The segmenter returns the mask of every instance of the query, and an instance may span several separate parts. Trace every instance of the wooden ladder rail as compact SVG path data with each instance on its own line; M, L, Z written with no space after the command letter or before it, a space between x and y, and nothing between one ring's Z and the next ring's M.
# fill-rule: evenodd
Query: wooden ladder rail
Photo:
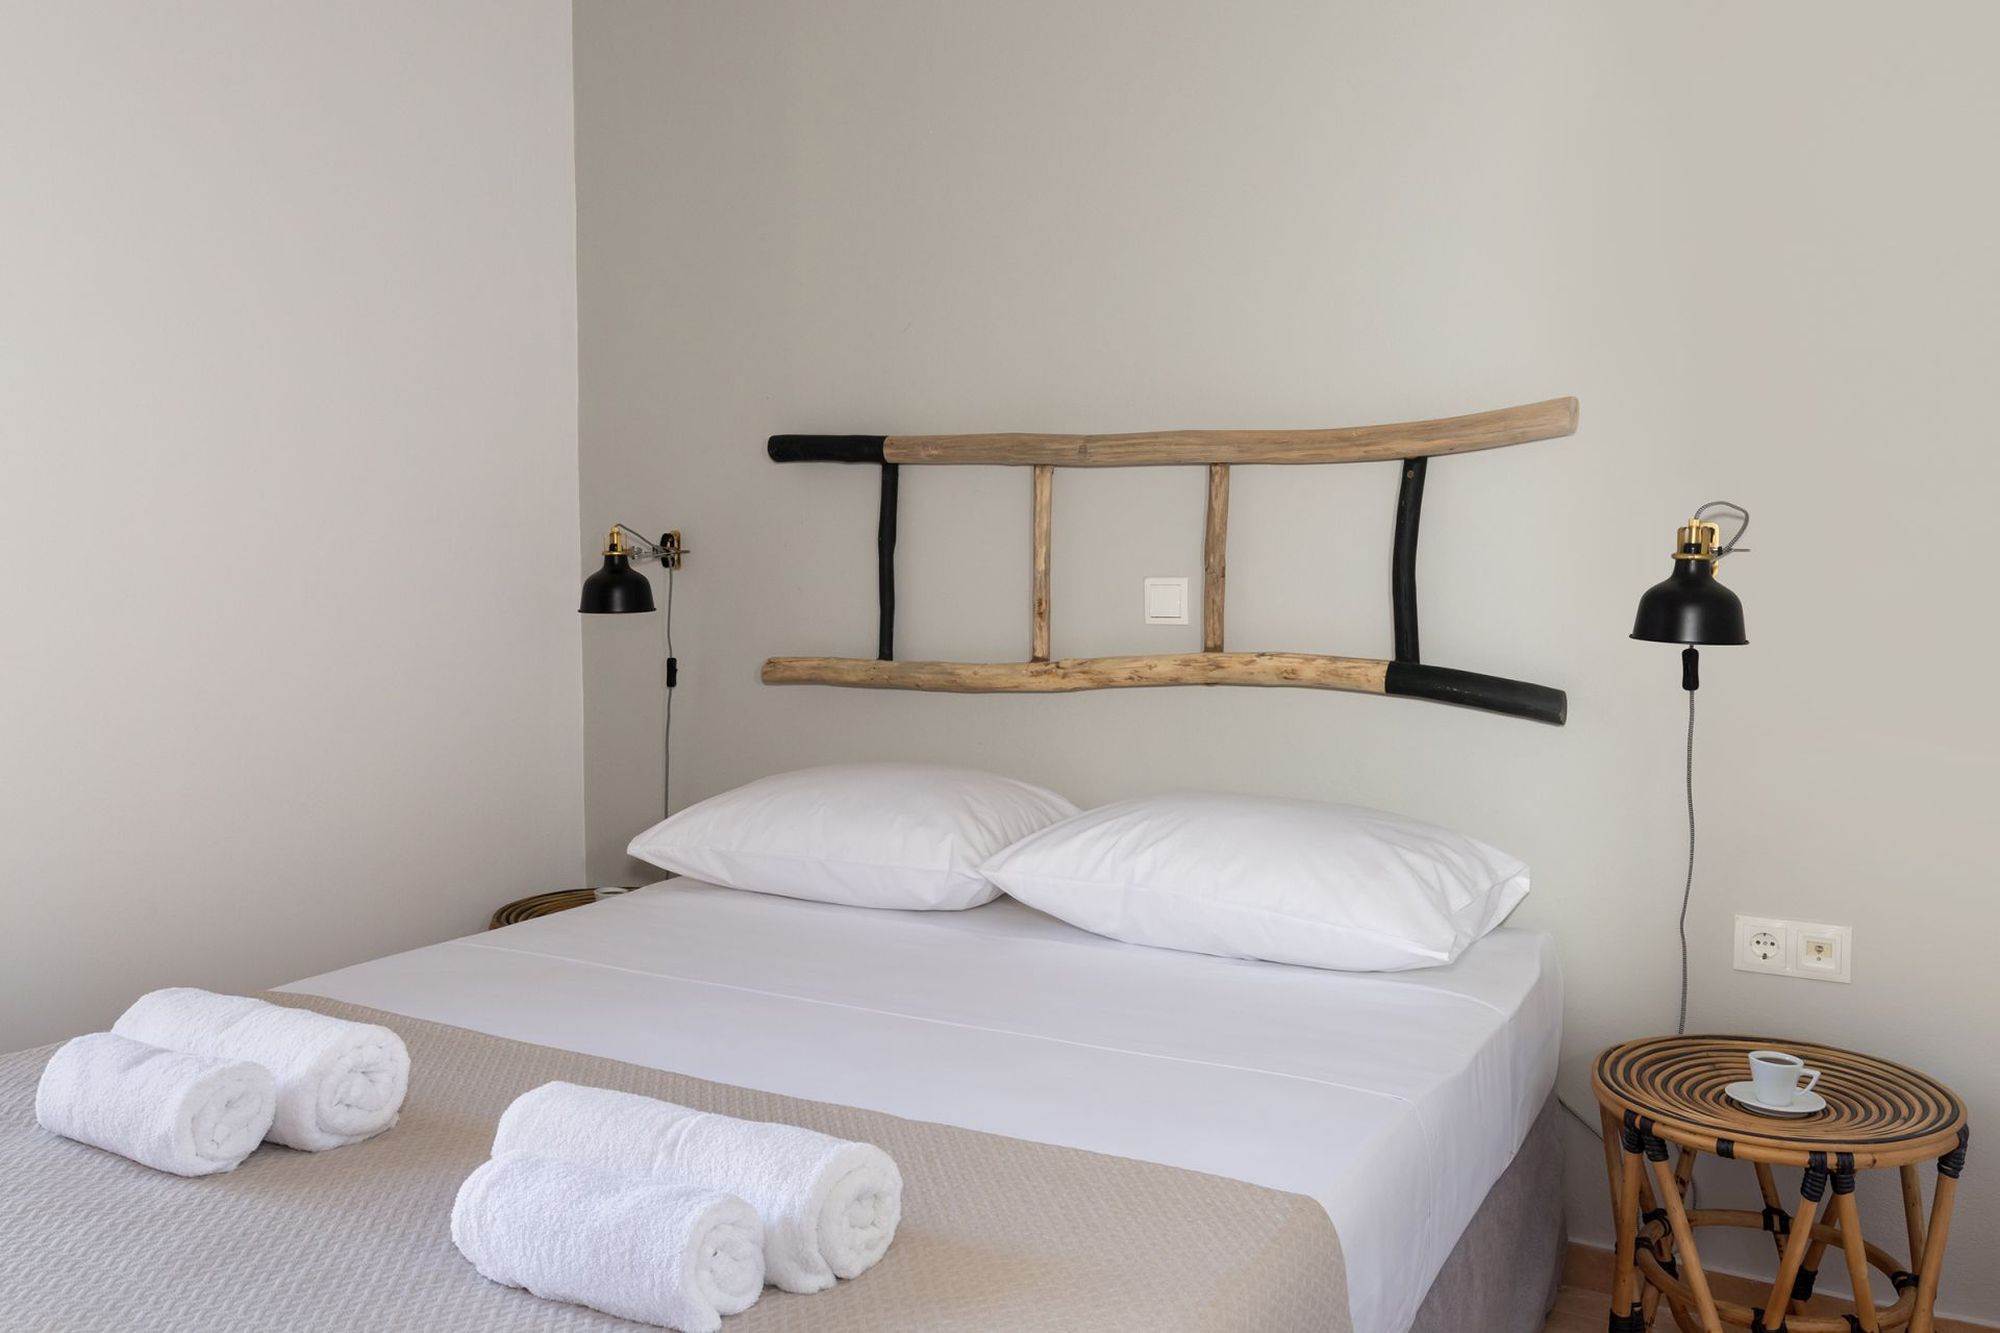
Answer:
M1579 418L1576 399L1562 399L1438 420L1319 430L1153 432L1121 435L992 434L943 436L773 435L766 446L772 461L872 463L883 469L878 534L878 658L769 658L762 671L763 682L956 692L1065 692L1109 688L1212 684L1308 687L1426 699L1560 725L1566 720L1567 696L1559 689L1423 663L1420 656L1416 585L1416 555L1428 458L1573 435ZM1401 470L1391 568L1395 650L1392 660L1315 654L1226 652L1224 619L1230 468L1238 463L1296 465L1395 460ZM1052 483L1055 468L1206 465L1208 482L1203 554L1202 652L1054 660L1050 648ZM1032 469L1032 573L1030 651L1025 663L897 662L893 646L897 468L902 464L1027 466Z

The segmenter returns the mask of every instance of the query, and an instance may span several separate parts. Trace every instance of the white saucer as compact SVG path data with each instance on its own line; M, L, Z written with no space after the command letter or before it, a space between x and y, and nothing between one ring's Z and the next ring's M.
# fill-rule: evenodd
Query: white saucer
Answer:
M1759 1114L1784 1118L1799 1118L1825 1110L1827 1103L1816 1091L1801 1091L1790 1106L1778 1107L1763 1102L1756 1097L1754 1081L1745 1080L1729 1084L1724 1090L1726 1097L1744 1108Z

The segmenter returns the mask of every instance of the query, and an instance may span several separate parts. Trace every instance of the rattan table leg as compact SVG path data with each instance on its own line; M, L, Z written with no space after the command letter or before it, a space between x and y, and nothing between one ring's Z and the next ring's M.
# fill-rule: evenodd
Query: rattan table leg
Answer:
M1650 1282L1646 1282L1640 1289L1641 1319L1648 1328L1652 1326L1661 1300L1665 1298L1677 1326L1687 1333L1699 1333L1694 1322L1694 1317L1684 1301L1664 1292ZM1649 1179L1643 1173L1640 1179L1640 1208L1642 1219L1651 1217L1657 1205ZM1676 1251L1674 1239L1670 1232L1665 1239L1667 1243L1666 1257L1672 1259Z
M1722 1325L1695 1244L1682 1199L1665 1156L1664 1146L1654 1140L1649 1146L1647 1157L1675 1239L1680 1266L1695 1300L1696 1309L1705 1333L1724 1333ZM1650 1148L1658 1146L1659 1156L1654 1156Z
M1621 1206L1619 1194L1621 1171L1620 1145L1621 1139L1621 1129L1617 1118L1600 1106L1600 1117L1602 1146L1606 1163L1607 1181L1614 1218Z
M1635 1252L1641 1178L1641 1156L1630 1135L1620 1134L1618 1170L1614 1180L1615 1245L1609 1328L1616 1330L1629 1324L1637 1307L1634 1288L1637 1281Z
M1661 1302L1666 1304L1675 1326L1684 1333L1702 1333L1697 1316L1687 1302L1655 1285L1650 1281L1644 1281L1640 1288L1640 1318L1645 1328L1653 1329ZM1640 1180L1641 1219L1651 1219L1656 1215L1665 1217L1665 1209L1657 1202L1649 1175L1642 1174ZM1664 1236L1655 1236L1651 1242L1652 1253L1663 1261L1672 1260L1677 1252L1677 1240L1669 1229ZM1642 1235L1635 1246L1635 1258L1649 1243Z
M1753 1166L1767 1220L1768 1231L1777 1257L1782 1260L1789 1232L1769 1225L1768 1220L1773 1213L1784 1213L1782 1199L1777 1188L1773 1171L1769 1164L1756 1161ZM1806 1314L1806 1302L1794 1299L1788 1303L1790 1314ZM1811 1270L1817 1262L1809 1251L1805 1264L1806 1270Z
M1870 1272L1854 1189L1853 1177L1851 1173L1837 1178L1834 1188L1834 1209L1837 1219L1854 1301L1854 1314L1862 1333L1879 1333L1879 1324L1870 1284Z
M1920 1265L1924 1248L1925 1228L1923 1218L1923 1203L1920 1179L1915 1164L1904 1164L1899 1170L1910 1262L1914 1266Z
M1759 1161L1752 1164L1764 1208L1776 1208L1782 1206L1781 1199L1776 1186L1774 1174L1769 1164ZM1780 1250L1782 1247L1782 1237L1778 1237Z
M1948 1171L1941 1160L1934 1192L1932 1208L1919 1270L1919 1281L1913 1315L1908 1328L1910 1333L1934 1333L1934 1308L1958 1181L1957 1172L1962 1165L1964 1150L1962 1146L1954 1155L1958 1164Z
M1793 1219L1790 1232L1785 1242L1777 1273L1763 1308L1768 1311L1786 1309L1811 1239L1811 1235L1824 1187L1824 1175L1820 1175L1815 1188L1813 1170L1809 1167L1799 1209Z
M1829 1247L1829 1240L1815 1237L1808 1247L1802 1264L1801 1275L1806 1278L1808 1292L1817 1277L1819 1271L1823 1265L1825 1253ZM1791 1305L1794 1312L1804 1313L1804 1301L1794 1300ZM1798 1291L1798 1284L1795 1278L1794 1291Z
M1649 1187L1643 1174L1637 1176L1638 1198L1629 1202L1621 1197L1622 1158L1620 1146L1623 1140L1623 1131L1618 1119L1600 1106L1600 1119L1613 1218L1631 1216L1633 1220L1635 1255L1637 1246L1638 1215L1652 1211L1653 1204ZM1651 1328L1662 1293L1650 1284L1637 1282L1636 1270L1634 1283L1639 1293L1637 1316L1642 1326ZM1631 1317L1630 1295L1625 1311L1613 1310L1614 1328L1620 1320L1628 1322ZM1677 1321L1685 1327L1684 1312L1678 1302L1670 1302Z
M1753 1166L1764 1208L1768 1211L1782 1210L1782 1201L1777 1189L1772 1168L1765 1162L1754 1162ZM1776 1252L1782 1258L1786 1238L1784 1234L1774 1229L1769 1232Z

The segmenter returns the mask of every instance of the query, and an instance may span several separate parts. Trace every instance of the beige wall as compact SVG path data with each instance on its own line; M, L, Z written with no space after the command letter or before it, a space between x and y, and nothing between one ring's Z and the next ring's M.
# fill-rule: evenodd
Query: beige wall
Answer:
M169 982L250 989L473 929L506 897L574 882L581 866L580 656L576 634L573 167L569 6L529 0L426 0L426 4L38 3L0 3L0 728L0 1050L104 1025L135 992Z
M1753 646L1708 653L1700 745L1703 868L1691 917L1695 1025L1839 1040L1925 1065L1961 1087L1980 1122L2000 1120L2000 1076L1985 1049L1994 1009L1996 718L1991 689L1992 371L2000 356L1995 138L2000 11L1990 6L1142 3L579 4L577 8L584 543L607 518L684 527L696 552L678 590L677 803L792 765L871 756L966 761L1052 784L1087 803L1185 783L1361 800L1456 825L1530 857L1537 890L1517 919L1557 934L1570 993L1563 1092L1588 1107L1587 1057L1610 1040L1671 1026L1683 833L1677 652L1624 638L1638 591L1666 573L1673 526L1696 502L1728 496L1755 510L1754 550L1726 570L1748 605ZM1561 730L1417 703L1289 691L1134 691L1056 698L955 697L759 686L765 654L872 651L874 471L769 464L761 444L771 431L1097 430L1370 422L1485 408L1569 392L1584 402L1579 437L1434 465L1422 564L1426 653L1438 662L1567 685L1573 721ZM1233 645L1386 654L1393 469L1239 470L1230 546ZM1020 471L905 469L899 619L905 656L1020 657L1026 646L1028 478ZM1058 476L1054 632L1058 654L1194 648L1198 633L1139 624L1140 578L1198 574L1202 479L1193 471ZM657 625L612 623L585 635L592 871L631 874L619 850L657 801ZM1838 987L1730 971L1734 911L1852 924L1855 983ZM2000 1316L2000 1193L1969 1177L1945 1308ZM1605 1235L1595 1144L1578 1132L1571 1182L1579 1236Z

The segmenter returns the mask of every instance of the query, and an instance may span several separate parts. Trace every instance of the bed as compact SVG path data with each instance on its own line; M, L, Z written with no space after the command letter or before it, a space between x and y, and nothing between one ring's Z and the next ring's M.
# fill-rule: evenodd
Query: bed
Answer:
M274 1001L393 1027L408 1043L413 1071L399 1126L351 1148L306 1154L266 1145L230 1173L188 1181L47 1133L34 1124L35 1085L54 1047L0 1057L0 1326L75 1330L276 1328L595 1333L632 1324L481 1280L453 1249L444 1222L459 1184L488 1155L497 1118L515 1096L553 1078L621 1089L749 1119L782 1121L884 1146L905 1169L904 1226L879 1267L820 1296L771 1294L724 1325L740 1333L1012 1332L1199 1333L1235 1328L1308 1333L1535 1333L1552 1298L1564 1242L1551 1101L1563 996L1551 942L1537 931L1498 928L1448 966L1392 974L1327 971L1124 944L1076 929L1006 897L963 912L879 910L744 892L679 878L562 914L363 963L267 993Z
M1551 942L1539 932L1502 927L1448 968L1355 975L1118 944L1070 927L1005 898L962 913L881 911L807 902L675 879L574 911L369 962L298 982L285 990L741 1087L1211 1174L1317 1199L1337 1229L1355 1333L1452 1327L1483 1314L1482 1328L1516 1327L1499 1309L1545 1310L1562 1241L1548 1107L1560 1039L1561 982Z

